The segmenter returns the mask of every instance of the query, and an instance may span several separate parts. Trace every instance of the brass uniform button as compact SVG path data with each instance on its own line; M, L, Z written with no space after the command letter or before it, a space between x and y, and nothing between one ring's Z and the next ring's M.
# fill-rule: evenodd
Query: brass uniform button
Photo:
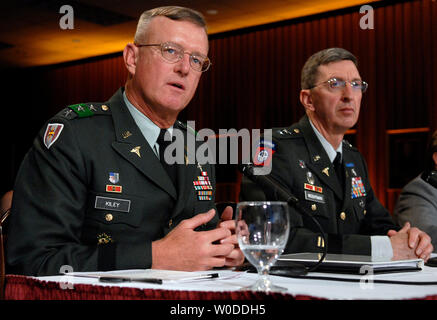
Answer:
M105 220L109 222L113 220L113 215L109 213L105 215Z
M317 208L316 204L312 204L311 209L313 210L311 211L316 211L317 209Z
M364 210L363 213L365 216L367 212L367 210Z
M343 220L343 222L346 218L346 213L345 212L341 212L340 215L341 220Z
M103 111L107 111L109 109L107 105L102 105L101 108Z
M173 223L172 219L170 219L168 223L168 226L170 229Z
M300 130L297 128L296 127L293 131L296 133L300 133Z

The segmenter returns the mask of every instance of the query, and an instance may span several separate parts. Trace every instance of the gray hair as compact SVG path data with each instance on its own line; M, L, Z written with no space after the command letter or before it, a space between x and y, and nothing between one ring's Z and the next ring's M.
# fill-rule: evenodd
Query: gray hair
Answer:
M164 6L156 8L143 12L139 19L134 39L135 43L140 43L144 36L148 25L153 18L159 16L163 16L173 20L180 21L188 21L205 29L206 34L207 33L207 29L205 20L202 14L199 12L189 8L177 6Z
M318 67L321 65L325 65L334 62L345 60L351 60L358 68L358 60L353 54L346 50L342 48L329 48L318 52L312 55L306 62L302 70L301 77L301 89L311 89L315 84L316 79L318 75Z

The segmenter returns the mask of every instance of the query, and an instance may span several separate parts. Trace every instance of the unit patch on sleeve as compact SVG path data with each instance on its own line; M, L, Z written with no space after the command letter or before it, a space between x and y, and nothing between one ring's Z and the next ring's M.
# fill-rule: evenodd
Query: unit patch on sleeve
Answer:
M254 165L259 166L269 166L272 160L273 155L276 150L276 145L272 141L262 140L259 143L254 156L253 161Z
M63 129L64 125L65 124L55 123L49 123L47 126L43 139L44 144L48 150L59 137Z

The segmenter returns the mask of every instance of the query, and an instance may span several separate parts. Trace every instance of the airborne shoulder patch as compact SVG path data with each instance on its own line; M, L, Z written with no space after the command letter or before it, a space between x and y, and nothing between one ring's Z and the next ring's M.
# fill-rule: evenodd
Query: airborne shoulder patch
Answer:
M276 144L272 141L265 140L261 140L258 145L253 158L253 162L255 166L269 166L272 160L273 155L276 150Z

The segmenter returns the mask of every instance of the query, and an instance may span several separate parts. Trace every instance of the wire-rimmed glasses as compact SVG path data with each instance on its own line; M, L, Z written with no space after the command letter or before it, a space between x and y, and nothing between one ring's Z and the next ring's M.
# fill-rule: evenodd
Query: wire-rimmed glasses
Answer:
M367 90L368 86L368 83L364 81L360 80L347 81L339 78L331 78L326 81L322 82L311 87L308 89L311 89L321 85L327 84L330 89L333 90L339 90L345 88L347 82L348 83L349 83L351 87L355 90L359 90L363 93Z
M144 47L153 46L160 47L160 49L162 56L167 62L171 63L175 63L179 61L183 58L184 54L188 54L191 68L196 71L200 72L204 72L208 70L212 63L211 62L208 57L196 52L192 53L185 51L180 45L170 42L165 42L158 44L142 44L134 43L138 47Z

